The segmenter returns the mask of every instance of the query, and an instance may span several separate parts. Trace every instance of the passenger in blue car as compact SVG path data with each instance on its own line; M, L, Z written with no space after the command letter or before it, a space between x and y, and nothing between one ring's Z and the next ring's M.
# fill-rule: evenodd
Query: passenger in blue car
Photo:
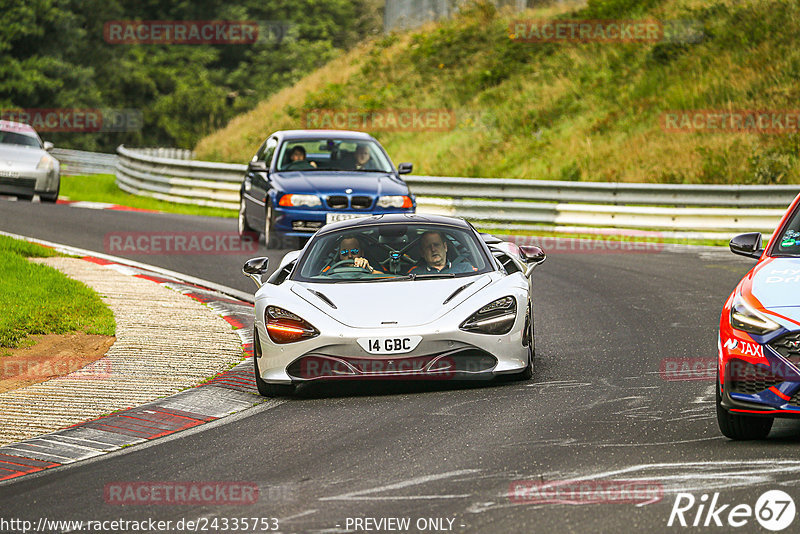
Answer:
M354 152L345 153L342 158L342 170L368 171L377 171L381 170L378 164L372 159L369 147L364 143L358 143Z
M428 231L423 233L420 239L420 247L422 254L423 262L409 269L408 274L431 273L462 273L475 271L478 270L465 259L461 258L451 261L447 259L448 245L442 233L437 231Z

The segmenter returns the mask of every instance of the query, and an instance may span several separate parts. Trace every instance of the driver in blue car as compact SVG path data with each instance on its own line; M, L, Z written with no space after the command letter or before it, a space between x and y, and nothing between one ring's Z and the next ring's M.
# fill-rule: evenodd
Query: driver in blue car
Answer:
M350 236L342 238L337 249L337 254L335 263L352 260L355 267L359 267L369 271L375 274L384 274L383 272L372 268L368 260L363 255L364 249L357 237ZM326 273L331 269L332 265L328 265L320 272Z
M428 231L423 233L420 239L420 247L424 261L408 270L408 274L433 273L462 273L475 271L478 270L467 261L463 259L452 262L447 259L448 245L442 233L437 231Z
M304 147L300 145L295 145L290 151L289 155L290 161L286 169L293 169L297 170L301 169L316 168L317 166L315 162L306 159L306 151Z

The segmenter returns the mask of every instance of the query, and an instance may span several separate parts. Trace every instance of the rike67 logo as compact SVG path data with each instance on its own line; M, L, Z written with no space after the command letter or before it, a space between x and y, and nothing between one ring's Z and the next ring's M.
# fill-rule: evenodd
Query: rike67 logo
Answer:
M755 505L722 503L718 491L712 495L702 494L698 500L693 494L681 492L677 494L666 526L697 527L720 527L739 528L751 524L754 518L762 528L772 531L782 531L792 524L796 514L795 504L791 496L780 490L769 490L761 495L756 501Z

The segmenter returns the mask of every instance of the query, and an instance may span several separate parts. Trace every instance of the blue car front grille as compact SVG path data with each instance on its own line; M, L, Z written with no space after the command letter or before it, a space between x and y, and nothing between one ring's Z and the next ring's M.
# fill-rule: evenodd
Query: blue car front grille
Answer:
M348 206L348 200L347 196L341 195L332 195L327 197L326 201L329 208L334 209L346 209Z
M356 209L370 209L373 204L373 197L362 195L346 196L348 195L329 195L326 199L326 204L329 209L345 209L349 208Z
M368 196L353 196L351 199L351 207L354 209L368 209L372 207L372 198Z

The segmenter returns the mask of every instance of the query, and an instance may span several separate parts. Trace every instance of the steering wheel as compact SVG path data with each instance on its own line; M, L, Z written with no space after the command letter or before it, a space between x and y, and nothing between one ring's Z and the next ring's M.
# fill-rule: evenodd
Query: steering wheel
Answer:
M332 264L328 270L329 273L337 269L344 268L348 268L366 272L372 272L371 270L365 267L357 267L353 264L355 263L353 259L347 259L345 260L341 260Z
M285 170L308 170L316 168L307 160L301 160L295 161L290 162L286 165Z

